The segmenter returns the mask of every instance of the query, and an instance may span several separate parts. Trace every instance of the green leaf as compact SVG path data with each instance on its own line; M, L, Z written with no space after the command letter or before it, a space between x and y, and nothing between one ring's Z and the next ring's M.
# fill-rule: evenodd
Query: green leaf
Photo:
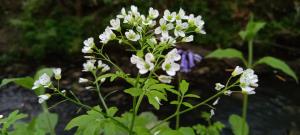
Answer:
M155 109L159 110L160 106L160 104L156 99L157 96L159 99L160 100L164 100L166 101L167 99L164 93L157 91L153 91L155 90L148 92L146 95L148 99L148 101L151 105L155 107Z
M180 129L179 127L179 132L180 132L184 135L195 135L195 134L194 130L190 127L181 127Z
M179 104L179 102L174 100L175 101L171 101L170 104L174 104L175 105Z
M58 121L58 115L53 113L46 112L42 112L44 113L39 114L36 120L36 123L39 127L41 129L44 131L48 132L46 133L51 133L55 128L56 125Z
M3 79L0 85L0 87L1 87L7 84L12 82L17 84L18 85L19 85L27 89L31 89L33 85L34 81L31 77L20 77L22 78L17 78Z
M185 94L187 91L189 87L189 83L184 80L182 80L179 86L181 94L184 95L185 95Z
M193 105L187 102L182 102L183 105L190 108L193 108Z
M256 35L257 35L258 31L262 29L266 24L265 22L258 22L260 21L254 22L253 20L253 16L251 16L251 18L248 23L245 30L239 32L240 37L244 40L250 41L248 40L253 40Z
M140 96L143 92L143 90L142 89L133 87L134 88L125 89L124 92L129 94L134 97Z
M249 129L248 124L239 116L234 114L230 116L229 121L230 124L233 132L234 134L235 135L248 135L249 133ZM244 130L245 131L242 131L243 125L245 125Z
M111 73L107 73L109 74L105 74L100 76L96 79L96 83L97 82L104 78L109 78L109 77L113 78L114 76L114 80L117 76L118 75Z
M205 57L208 58L216 58L220 59L227 58L238 58L242 60L243 61L246 59L243 56L242 52L241 52L238 50L231 48L227 48L229 49L218 49L212 52Z
M188 94L183 97L194 98L200 98L200 96L193 94Z
M118 110L118 108L116 107L110 107L107 111L107 115L113 117L116 113Z
M9 128L17 121L21 119L25 118L28 116L25 114L19 113L19 111L17 110L9 114L9 116L5 118L0 119L0 124L2 127L1 129L0 127L0 131L3 133L6 133ZM1 125L2 123L3 125Z
M273 68L280 70L286 74L290 76L294 79L295 79L298 84L298 79L295 73L285 62L281 60L270 56L265 56L267 57L264 57L257 61L254 65L259 64L265 64L271 66Z

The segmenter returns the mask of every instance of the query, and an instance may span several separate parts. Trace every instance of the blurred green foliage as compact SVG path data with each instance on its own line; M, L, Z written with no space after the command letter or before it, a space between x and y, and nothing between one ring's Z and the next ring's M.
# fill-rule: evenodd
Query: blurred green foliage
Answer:
M66 0L59 1L37 0L25 0L18 2L4 2L0 7L0 18L7 21L1 23L2 27L11 27L15 30L8 41L9 45L8 49L2 50L0 60L2 64L6 61L23 58L31 60L41 61L46 59L46 56L57 56L60 58L67 58L71 59L79 53L84 39L90 36L97 37L103 31L105 26L113 16L117 14L122 7L127 7L133 4L139 7L142 12L147 12L148 7L153 7L162 11L166 8L177 11L180 7L186 10L188 13L201 14L205 21L205 28L208 34L204 36L195 37L195 44L200 44L209 48L238 46L242 43L238 33L247 23L250 14L253 13L257 19L265 21L267 24L260 37L256 38L264 45L274 45L274 41L283 33L287 36L296 37L300 35L299 21L300 5L296 0L288 0L284 1L276 0L266 0L262 1L254 0L224 0L220 1L202 0L134 0L130 1L116 0L76 0L72 1ZM264 48L268 50L268 46Z

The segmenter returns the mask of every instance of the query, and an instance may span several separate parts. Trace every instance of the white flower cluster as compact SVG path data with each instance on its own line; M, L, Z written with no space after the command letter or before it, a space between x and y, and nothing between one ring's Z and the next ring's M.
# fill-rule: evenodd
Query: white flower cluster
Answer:
M111 69L110 68L107 64L105 64L100 60L98 60L98 65L96 66L95 67L96 61L95 59L90 59L86 61L87 62L83 64L83 70L81 71L86 72L92 72L98 69L99 70L102 72L106 72Z
M238 66L237 66L231 74L233 78L240 75L239 82L239 87L241 88L242 92L250 95L251 94L255 94L254 88L258 87L258 77L254 72L254 70L250 69L248 69L244 70L244 69ZM224 85L220 83L216 83L215 86L215 90L219 91L225 87ZM233 92L229 90L228 90L224 92L225 95L229 95Z

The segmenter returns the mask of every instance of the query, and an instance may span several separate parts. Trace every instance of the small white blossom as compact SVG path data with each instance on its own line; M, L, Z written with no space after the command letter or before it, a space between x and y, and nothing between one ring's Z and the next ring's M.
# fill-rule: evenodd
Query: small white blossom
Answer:
M33 85L32 89L36 89L42 86L45 87L49 87L51 84L51 80L49 76L45 73L43 74L39 77L39 79L34 82L34 87Z
M188 19L188 16L185 15L185 12L181 7L178 13L175 18L176 18L176 20Z
M181 55L179 54L177 49L175 48L173 49L167 53L166 58L165 57L166 61L179 61L181 59Z
M139 69L139 73L142 74L144 74L154 69L154 63L153 65L154 58L153 54L149 53L148 52L145 56L145 60L144 60L141 58L135 55L132 55L131 59L130 60L132 64L136 64L137 68Z
M106 72L110 70L110 67L106 64L105 63L101 71L102 72Z
M0 119L1 119L5 116L2 115L0 115Z
M160 81L164 83L171 83L172 79L172 77L170 76L165 75L161 75L158 77L159 81Z
M153 20L149 18L145 18L145 17L146 16L142 15L141 14L142 24L148 26L146 25L151 25L153 22ZM139 32L140 32L140 31L139 30Z
M224 85L220 83L216 83L215 86L215 90L219 91L220 90L224 88L225 86Z
M168 31L174 28L173 24L169 23L166 22L166 19L165 21L162 17L159 21L160 26L156 28L154 32L156 33L154 34L160 34L161 32L162 36L168 36L168 34L169 36Z
M89 59L95 59L95 57L93 56L84 56L84 58Z
M170 61L166 60L162 63L162 69L167 72L167 74L171 76L175 76L176 72L180 70L180 65L174 62L175 61Z
M155 96L154 98L160 106L161 105L162 105L160 101L159 97Z
M177 12L172 12L172 14L169 10L165 10L164 12L164 16L163 17L166 21L173 22L175 21L176 13Z
M242 70L244 69L238 66L237 65L231 75L234 77L243 73L244 70Z
M77 82L81 83L85 83L89 82L89 80L85 78L79 78L79 81Z
M135 33L133 30L128 30L130 31L125 32L125 34L127 38L128 39L132 41L136 41L140 39L140 35Z
M131 13L136 16L139 16L141 14L138 12L138 8L136 6L132 5L131 8L130 14Z
M120 31L121 27L120 26L120 20L121 19L118 18L110 20L111 27L109 28L117 31Z
M95 39L91 37L89 38L85 40L84 40L83 44L84 42L84 47L82 49L82 53L93 53L93 50L92 50L95 45L94 40Z
M224 95L230 96L232 93L232 91L230 90L228 90L224 92Z
M105 82L106 78L103 78L99 81L101 81L101 83Z
M215 115L214 109L211 109L210 112L210 118L213 118L211 117Z
M100 42L104 44L105 44L109 43L107 42L116 38L116 36L113 32L109 27L107 27L104 32L104 34L103 32L100 36L99 34L99 38L101 41Z
M163 36L160 38L161 44L163 43L173 46L175 46L176 41L177 40L172 37L167 35L168 36Z
M61 93L64 94L66 93L66 90L62 90Z
M214 106L217 105L220 99L220 97L219 97L213 102L212 106L213 104Z
M184 30L188 28L188 23L184 22L183 24L181 21L176 21L176 27L175 25L174 35L177 37L182 36L180 37L185 37L185 31Z
M158 10L154 9L151 7L149 9L148 15L149 13L148 17L151 19L156 19L159 15L159 14Z
M257 87L258 87L257 81L258 83L258 78L256 74L253 73L255 72L251 69L246 69L242 74L240 78L240 86L243 92L247 93L248 94L255 94L254 88L255 89Z
M60 80L61 78L61 68L54 68L53 70L54 76L56 80Z
M190 36L182 38L182 40L180 41L185 42L192 42L194 40L194 36L192 35L190 35Z
M206 33L203 28L204 28L204 21L203 21L201 16L197 16L195 19L195 25L197 28L195 30L196 33L206 34Z
M81 71L86 72L90 71L90 72L96 69L95 64L96 60L87 60L87 62L83 64L83 70Z
M38 101L40 104L44 102L50 98L52 96L49 94L45 94L37 96L39 97Z
M123 9L122 7L121 12L118 16L117 14L117 18L125 18L125 17L127 14L124 7Z

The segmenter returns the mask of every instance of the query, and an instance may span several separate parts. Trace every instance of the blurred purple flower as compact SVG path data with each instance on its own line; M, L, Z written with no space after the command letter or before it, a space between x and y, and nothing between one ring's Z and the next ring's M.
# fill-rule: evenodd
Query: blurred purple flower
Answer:
M182 50L178 50L178 51L181 56L181 72L186 72L184 73L190 72L193 67L195 67L195 63L197 63L201 61L202 60L202 56L201 56L198 54L191 52L193 51L188 50L186 51Z

